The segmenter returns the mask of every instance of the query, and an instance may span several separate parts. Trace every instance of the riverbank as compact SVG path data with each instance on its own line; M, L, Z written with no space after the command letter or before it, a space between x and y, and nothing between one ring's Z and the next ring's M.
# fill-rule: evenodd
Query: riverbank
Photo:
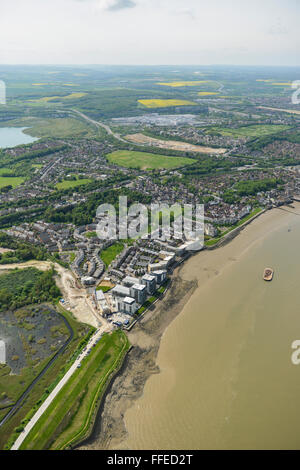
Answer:
M161 340L167 328L181 312L180 318L184 315L187 305L194 301L199 292L222 275L243 257L254 245L259 244L267 237L283 225L289 223L291 215L283 209L275 209L262 215L242 230L236 238L221 248L212 250L206 250L191 258L173 273L172 286L163 301L159 302L155 310L148 312L129 334L129 340L134 347L127 357L120 373L114 380L109 389L99 412L95 428L91 438L79 449L108 449L127 448L126 440L128 437L124 420L124 416L132 406L136 407L139 398L143 396L144 386L148 379L155 374L159 374L160 370L157 360ZM295 209L287 209L292 212L300 210L300 204L295 204Z

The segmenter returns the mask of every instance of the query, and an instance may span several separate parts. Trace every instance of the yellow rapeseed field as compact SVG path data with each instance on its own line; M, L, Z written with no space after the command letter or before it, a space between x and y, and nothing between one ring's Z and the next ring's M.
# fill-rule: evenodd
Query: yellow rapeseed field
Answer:
M292 84L291 82L281 83L280 83L275 82L271 83L271 85L276 86L291 86Z
M197 104L191 101L176 99L145 99L143 100L138 100L139 103L147 107L148 108L162 108L166 107L183 106L193 106Z
M177 87L198 86L206 83L208 83L211 81L183 81L181 82L160 82L156 84L163 86L176 87Z
M57 96L53 96L51 97L43 97L38 99L30 100L28 101L35 102L48 102L54 100L61 99L61 97Z
M218 95L218 92L209 92L201 91L203 92L199 92L198 95L201 96L217 95Z
M76 92L72 93L71 94L64 97L62 98L65 100L69 99L73 99L80 98L86 95L88 93L83 92L79 92L75 93Z
M61 97L63 96L59 96L43 97L38 99L30 100L32 102L49 102L55 100L59 100L78 99L86 95L87 93L82 92L81 94L80 92L76 93L75 92L68 95Z

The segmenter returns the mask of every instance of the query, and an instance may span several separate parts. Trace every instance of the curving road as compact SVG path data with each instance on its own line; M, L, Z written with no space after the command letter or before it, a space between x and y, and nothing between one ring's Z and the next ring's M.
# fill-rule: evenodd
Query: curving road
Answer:
M107 125L98 121L96 121L90 118L81 112L75 109L72 109L73 113L74 112L80 116L85 120L90 123L95 125L96 127L100 127L104 129L109 135L111 135L118 140L122 142L127 144L128 142L124 139L118 134L114 133L111 128Z

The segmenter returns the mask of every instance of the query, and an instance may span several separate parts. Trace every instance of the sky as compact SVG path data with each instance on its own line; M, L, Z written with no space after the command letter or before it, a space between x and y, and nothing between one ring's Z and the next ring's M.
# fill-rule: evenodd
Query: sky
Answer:
M299 26L300 0L0 0L0 64L107 64L130 65L203 65L219 64L252 65L300 65L300 41Z

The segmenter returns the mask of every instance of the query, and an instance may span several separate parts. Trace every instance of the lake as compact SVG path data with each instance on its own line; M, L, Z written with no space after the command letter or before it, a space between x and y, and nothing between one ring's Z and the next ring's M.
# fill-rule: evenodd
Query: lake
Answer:
M0 127L0 148L10 148L15 147L19 145L25 144L29 144L39 139L28 135L23 132L23 131L29 128L25 127Z

